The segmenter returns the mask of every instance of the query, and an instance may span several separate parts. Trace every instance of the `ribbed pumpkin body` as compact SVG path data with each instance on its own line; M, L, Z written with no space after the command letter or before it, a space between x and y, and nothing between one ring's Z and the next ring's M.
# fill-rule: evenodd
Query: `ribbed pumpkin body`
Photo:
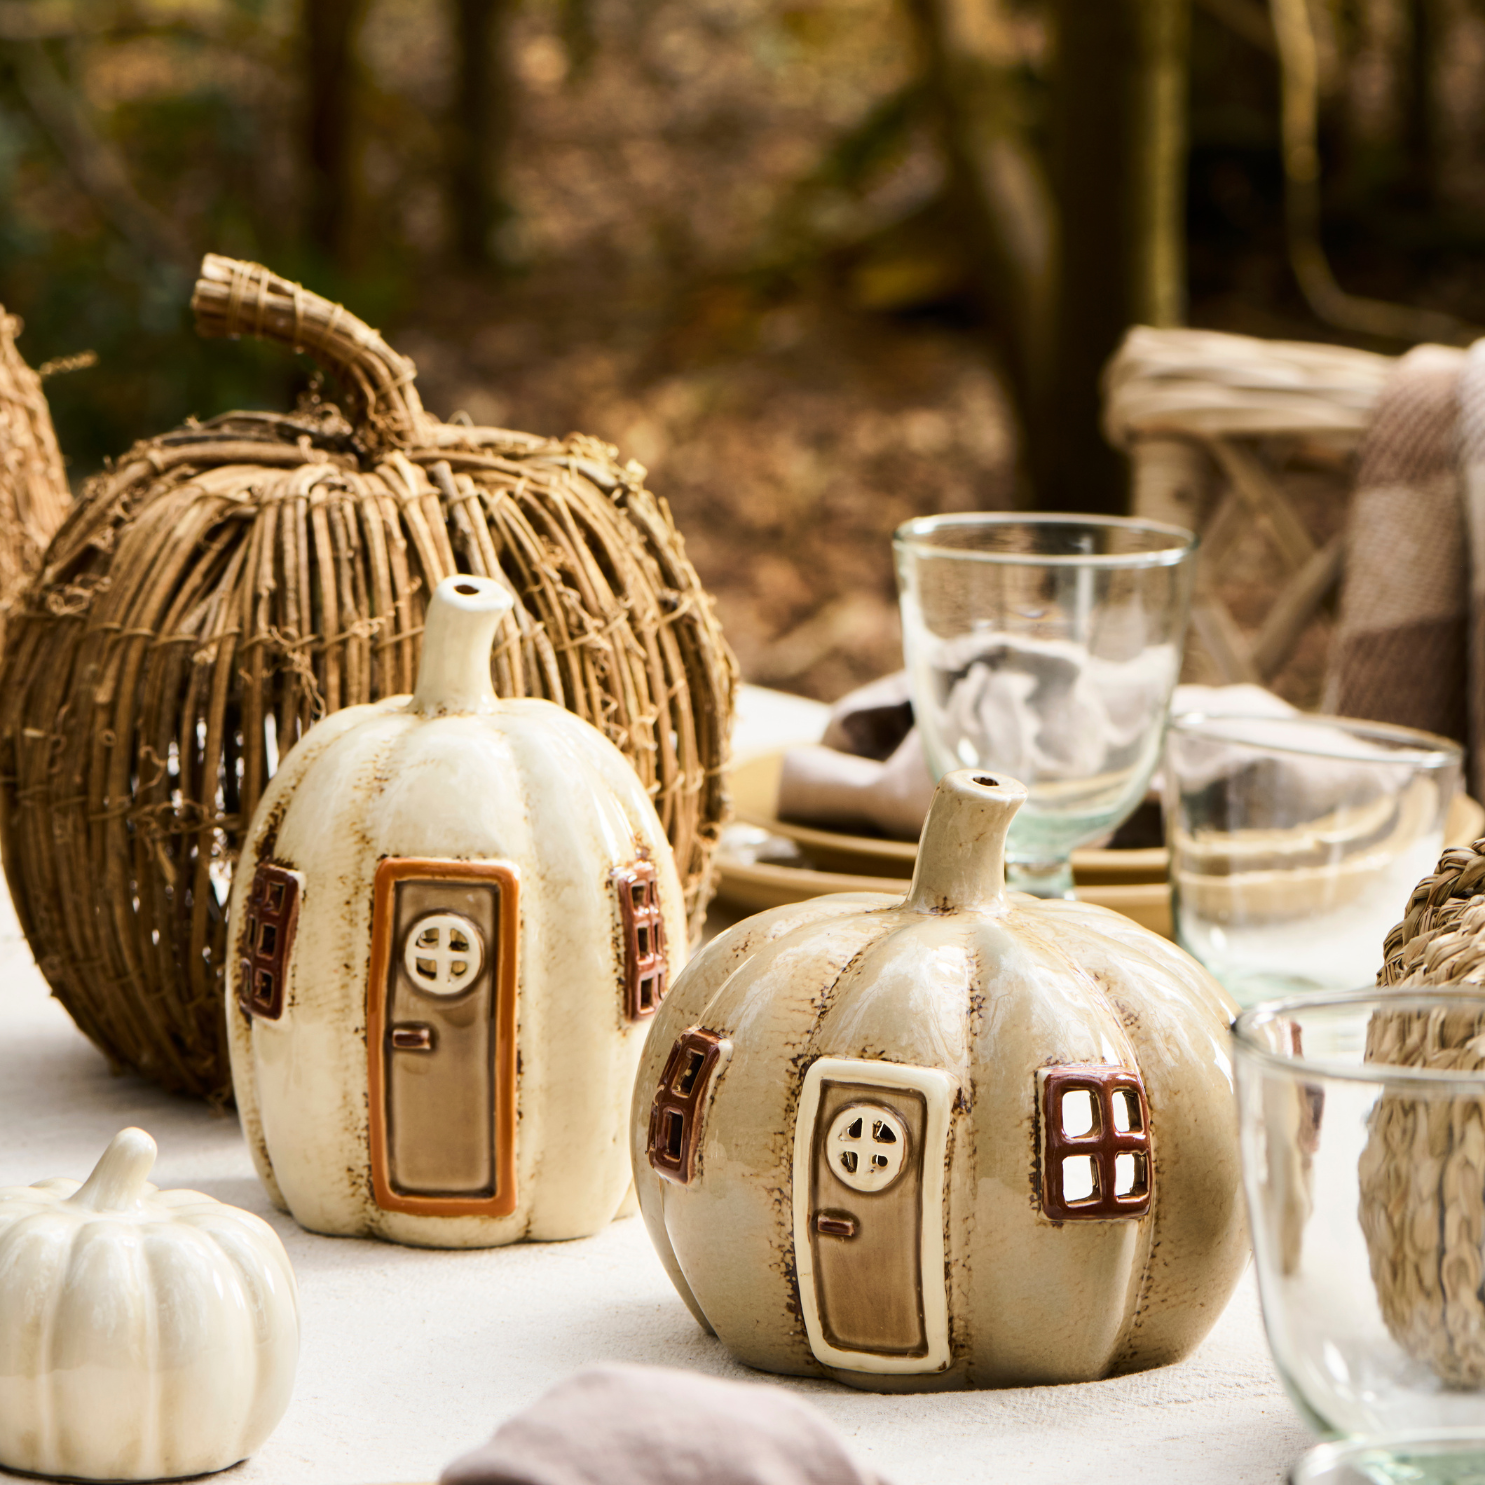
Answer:
M45 976L78 1024L112 1059L174 1089L223 1098L230 1090L222 1004L226 886L245 830L279 760L319 716L412 690L429 594L444 577L460 572L501 579L517 599L489 665L500 695L549 698L593 723L625 754L649 793L675 852L693 930L704 915L710 856L726 805L722 770L732 711L734 664L667 510L643 485L643 471L594 438L555 439L440 422L423 411L413 387L414 367L350 314L254 266L209 257L194 301L204 334L256 334L305 345L343 379L351 422L322 404L293 415L235 413L140 444L92 484L48 549L45 566L10 624L0 705L0 853L22 925Z
M60 1178L0 1192L0 1467L101 1481L187 1477L226 1468L253 1453L276 1425L290 1398L298 1350L297 1299L293 1275L279 1239L261 1219L192 1191L161 1191L143 1184L137 1197L113 1210L75 1202L84 1183Z
M663 831L641 782L613 744L568 711L542 700L429 702L427 691L437 614L433 608L419 694L343 711L310 729L265 791L233 885L228 1009L237 1104L259 1170L275 1199L311 1230L436 1246L488 1246L525 1238L569 1238L597 1231L614 1216L628 1193L627 1106L652 1007L634 1004L632 920L637 871L660 918L640 948L678 970L686 947L683 896ZM280 917L271 956L254 955L268 916L253 907L254 882L279 880L297 895L292 923ZM253 1006L253 976L267 964L278 1006ZM458 636L481 663L499 615L489 613L483 639ZM448 931L463 932L463 959L447 963ZM495 583L457 585L503 596ZM433 946L420 969L419 933Z
M831 1375L858 1386L889 1390L1075 1382L1175 1361L1214 1323L1246 1259L1233 1102L1225 1045L1230 1008L1218 985L1183 952L1116 914L1083 904L1002 894L999 883L1005 792L962 783L967 807L950 820L944 792L966 773L944 781L924 835L914 893L905 901L869 893L827 897L761 914L709 943L679 980L659 1016L637 1080L633 1112L636 1183L649 1231L683 1298L740 1360L772 1372ZM1065 1160L1088 1160L1102 1185L1080 1198ZM1087 1092L1094 1128L1080 1131L1070 1122L1076 1097ZM685 1055L718 1048L691 1090ZM868 1162L879 1164L886 1186L874 1186Z

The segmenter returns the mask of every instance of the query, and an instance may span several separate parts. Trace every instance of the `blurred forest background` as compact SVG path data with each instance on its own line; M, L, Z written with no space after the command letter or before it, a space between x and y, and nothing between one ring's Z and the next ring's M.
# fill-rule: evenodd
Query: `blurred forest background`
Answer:
M1097 372L1127 323L1189 324L1398 350L1414 338L1466 339L1485 313L1485 0L158 0L0 0L0 301L27 322L20 348L33 364L56 362L46 384L75 483L138 437L234 406L282 406L306 387L313 369L267 347L197 342L185 304L203 250L256 259L348 305L417 361L424 400L434 411L549 434L595 432L641 462L673 508L749 678L827 697L896 664L897 632L887 536L911 514L978 507L1120 508L1124 472L1097 435Z

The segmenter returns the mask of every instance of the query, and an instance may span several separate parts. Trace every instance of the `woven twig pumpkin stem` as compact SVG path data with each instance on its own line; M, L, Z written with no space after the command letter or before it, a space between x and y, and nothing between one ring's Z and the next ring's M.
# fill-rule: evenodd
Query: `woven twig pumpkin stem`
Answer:
M341 381L360 440L371 448L406 447L430 441L430 422L414 386L416 364L392 349L374 329L340 306L258 265L209 253L204 259L191 302L198 333L207 338L248 336L276 341L308 354Z

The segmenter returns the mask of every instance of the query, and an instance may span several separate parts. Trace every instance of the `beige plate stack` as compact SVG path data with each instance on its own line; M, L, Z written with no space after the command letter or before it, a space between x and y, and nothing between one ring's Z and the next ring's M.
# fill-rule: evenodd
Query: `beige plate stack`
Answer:
M847 834L779 820L774 812L783 753L775 750L735 765L730 779L737 821L791 841L811 866L793 866L753 860L724 841L718 853L720 899L738 908L753 912L834 892L907 892L916 855L916 843ZM1079 899L1116 910L1165 937L1173 937L1166 849L1160 847L1134 850L1085 849L1073 852L1074 881ZM1445 830L1445 846L1465 844L1485 833L1485 808L1468 796L1458 795L1452 803Z

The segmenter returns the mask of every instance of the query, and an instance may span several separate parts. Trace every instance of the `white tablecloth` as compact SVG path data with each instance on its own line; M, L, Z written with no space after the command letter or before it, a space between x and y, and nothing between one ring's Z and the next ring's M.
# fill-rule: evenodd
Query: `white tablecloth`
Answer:
M299 1278L304 1346L293 1403L277 1431L255 1458L223 1478L237 1485L373 1485L432 1480L447 1461L585 1362L620 1360L689 1367L719 1375L757 1379L697 1327L667 1281L637 1218L584 1241L447 1253L312 1236L271 1207L257 1181L234 1119L129 1077L115 1077L48 993L0 891L0 1186L60 1175L84 1177L114 1132L131 1123L147 1129L160 1144L157 1184L192 1187L260 1214L281 1234ZM1176 1367L1088 1385L913 1397L871 1395L820 1382L781 1381L806 1393L832 1419L864 1462L895 1485L943 1485L951 1480L999 1485L1102 1485L1108 1481L1272 1483L1311 1441L1272 1372L1250 1274L1196 1356ZM810 735L818 714L751 693L743 708L750 742Z

